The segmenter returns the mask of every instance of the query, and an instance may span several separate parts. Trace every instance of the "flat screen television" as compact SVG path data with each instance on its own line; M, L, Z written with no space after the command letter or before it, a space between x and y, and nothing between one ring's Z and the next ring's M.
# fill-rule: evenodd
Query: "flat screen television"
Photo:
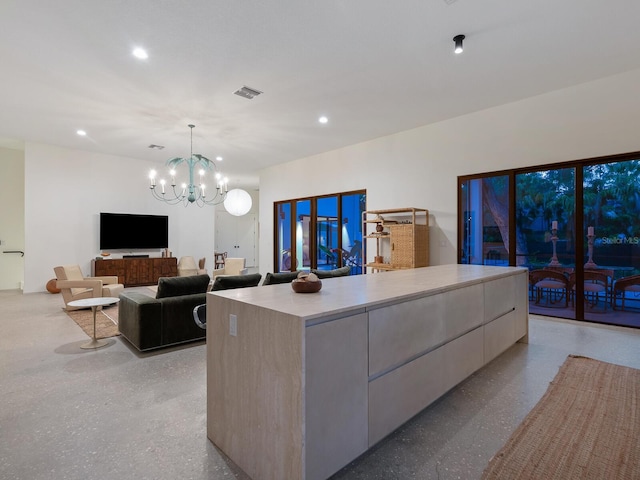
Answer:
M159 249L168 247L168 216L111 213L100 213L100 250L119 249Z

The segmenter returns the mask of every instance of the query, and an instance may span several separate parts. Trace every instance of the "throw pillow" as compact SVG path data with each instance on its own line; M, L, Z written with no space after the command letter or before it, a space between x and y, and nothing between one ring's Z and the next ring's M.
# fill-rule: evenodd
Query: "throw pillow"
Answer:
M337 269L331 270L325 270L311 269L311 272L317 275L321 279L334 278L332 277L350 276L351 266L346 266Z
M243 288L257 286L262 278L262 274L256 273L256 274L225 276L217 276L214 281L212 291L216 291L239 288Z
M299 271L294 271L296 272L291 272L267 273L264 280L263 285L270 285L277 284L290 283L298 277Z

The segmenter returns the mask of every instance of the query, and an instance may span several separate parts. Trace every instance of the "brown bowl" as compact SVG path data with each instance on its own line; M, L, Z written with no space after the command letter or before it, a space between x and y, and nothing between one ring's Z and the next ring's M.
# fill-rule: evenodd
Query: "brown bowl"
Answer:
M319 291L322 287L322 283L320 280L316 281L304 281L296 279L297 280L293 280L291 284L294 292L299 293L314 293Z

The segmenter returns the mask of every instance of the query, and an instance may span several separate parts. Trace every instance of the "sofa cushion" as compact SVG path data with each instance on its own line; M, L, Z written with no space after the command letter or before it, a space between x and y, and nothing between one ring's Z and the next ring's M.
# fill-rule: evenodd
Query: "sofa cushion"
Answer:
M206 293L210 278L207 274L202 275L196 275L184 277L162 277L159 279L156 299L201 293Z
M337 269L331 270L323 270L311 269L311 272L317 275L319 279L324 279L336 277L346 276L350 275L351 268L350 266L346 266Z
M271 273L267 273L264 280L263 285L281 284L286 283L290 283L298 277L299 271L293 272L287 272Z
M162 309L162 303L152 297L136 292L125 292L120 295L120 301L118 304L118 329L124 337L140 351L156 348L162 345L162 331L161 327Z
M257 273L255 274L224 276L216 276L213 284L212 291L226 290L228 289L243 288L257 286L262 278L261 274Z

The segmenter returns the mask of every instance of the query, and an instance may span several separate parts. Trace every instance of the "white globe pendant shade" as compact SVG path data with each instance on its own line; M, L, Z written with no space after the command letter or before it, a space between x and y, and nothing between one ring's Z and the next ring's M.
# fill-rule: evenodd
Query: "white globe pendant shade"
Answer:
M250 210L252 206L252 199L248 192L241 189L233 189L228 191L224 201L224 205L226 211L235 216L241 216L247 214Z

